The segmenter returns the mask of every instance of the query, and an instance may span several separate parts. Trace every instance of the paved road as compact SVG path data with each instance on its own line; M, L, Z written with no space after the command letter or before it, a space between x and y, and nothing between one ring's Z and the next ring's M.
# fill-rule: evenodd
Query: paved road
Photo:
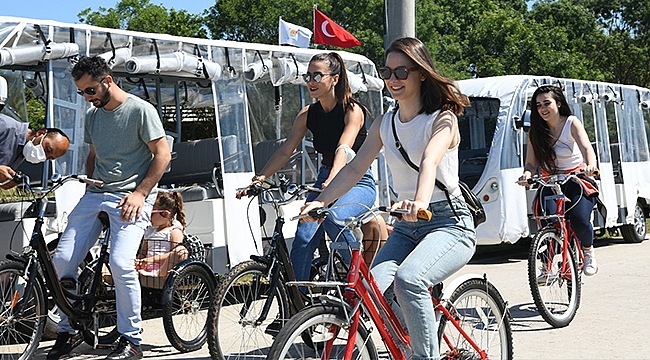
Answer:
M553 329L539 316L531 298L527 281L526 250L520 246L481 248L470 264L463 269L460 273L487 273L490 280L495 283L508 303L515 321L513 325L515 359L650 359L650 299L650 271L648 265L650 250L650 240L639 244L626 244L620 238L600 240L596 242L599 273L592 277L583 277L582 301L576 317L567 328ZM144 345L145 358L166 359L209 359L207 347L191 354L180 354L168 344L159 320L145 322ZM96 351L82 344L69 359L102 359L108 351ZM41 343L38 359L44 359L44 354L52 345L52 341Z

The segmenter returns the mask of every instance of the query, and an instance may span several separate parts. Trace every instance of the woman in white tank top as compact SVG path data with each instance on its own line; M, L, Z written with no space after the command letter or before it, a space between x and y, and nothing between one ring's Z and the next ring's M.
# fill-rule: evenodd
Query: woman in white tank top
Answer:
M384 146L386 153L386 159L393 175L394 188L398 191L397 201L391 208L409 210L395 226L393 231L373 262L372 274L389 301L396 296L409 333L414 359L430 359L439 357L436 321L428 288L443 280L464 266L471 258L475 249L476 240L473 221L467 208L458 191L458 147L460 140L457 118L470 103L454 83L438 74L428 51L422 42L413 38L402 38L394 41L386 51L386 65L378 70L392 96L398 102L399 110L388 113L374 121L366 139L354 160L341 170L322 194L303 208L303 214L314 208L324 206L343 194L359 180ZM413 169L396 148L391 124L394 120L397 135L412 161L419 167L419 171ZM430 221L418 220L416 214L419 209L428 209L434 214ZM442 181L452 193L451 201L447 200L443 192L435 186L435 179Z
M523 176L519 180L530 178L532 173L550 174L567 173L582 169L592 176L596 168L597 162L595 154L587 134L581 121L573 115L562 89L553 85L543 85L536 90L531 98L531 127L529 131L526 159ZM591 223L591 214L597 198L597 193L590 196L584 196L583 185L577 182L570 181L561 187L563 192L570 200L569 208L566 214L583 248L585 259L583 270L584 274L589 276L593 275L598 271L593 248L593 227ZM555 202L547 202L543 205L547 213L555 213ZM545 196L545 192L550 192L550 189L543 189L541 196Z

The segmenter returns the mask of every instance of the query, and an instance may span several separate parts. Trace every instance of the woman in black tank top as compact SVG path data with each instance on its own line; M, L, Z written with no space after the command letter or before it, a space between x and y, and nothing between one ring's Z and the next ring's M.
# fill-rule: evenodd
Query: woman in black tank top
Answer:
M365 118L366 108L353 98L343 60L337 53L319 53L311 58L307 72L303 76L311 96L318 101L300 110L296 118L291 131L286 140L274 153L261 171L253 177L252 181L260 183L283 167L308 131L312 131L314 147L322 156L322 163L315 186L324 189L360 148L366 136ZM359 215L374 204L376 197L376 190L374 180L369 170L350 191L338 199L328 218L320 225L314 222L302 222L298 224L296 235L292 244L291 259L298 280L308 280L313 255L325 232L333 239L352 242L357 241L348 229L340 236L341 225L346 218ZM237 193L238 198L248 194L246 189ZM307 196L307 201L311 201L318 195L314 193Z

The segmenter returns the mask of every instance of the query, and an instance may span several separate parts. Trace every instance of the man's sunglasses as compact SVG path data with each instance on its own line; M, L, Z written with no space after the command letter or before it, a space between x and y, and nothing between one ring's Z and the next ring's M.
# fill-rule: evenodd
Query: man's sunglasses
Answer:
M383 67L379 67L378 71L379 73L379 77L384 80L389 80L394 72L396 80L404 80L408 78L409 72L414 70L418 70L418 67L412 67L400 66L394 69L385 66Z
M90 96L96 95L97 92L96 87L89 87L83 90L79 89L77 89L77 93L82 96L87 95L92 95ZM104 77L100 80L100 84L104 82L105 81L105 77Z
M312 73L308 72L302 75L303 79L306 83L311 81L318 82L316 83L321 82L324 76L333 76L338 74L324 74L320 72L316 72Z

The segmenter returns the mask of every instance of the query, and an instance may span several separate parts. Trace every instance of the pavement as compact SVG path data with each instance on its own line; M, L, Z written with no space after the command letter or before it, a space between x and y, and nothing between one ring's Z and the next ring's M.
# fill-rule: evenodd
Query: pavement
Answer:
M513 319L513 335L515 359L650 359L650 329L650 273L648 263L650 252L650 240L635 245L626 243L620 238L596 239L596 255L600 271L593 277L583 276L581 303L576 316L569 326L556 329L548 325L538 313L531 297L527 279L527 247L523 245L505 245L480 248L471 262L452 278L462 273L487 273L488 277L497 287L507 302ZM169 345L162 326L162 321L158 319L144 322L143 344L144 358L149 359L210 359L207 345L197 352L182 354ZM87 359L104 359L108 350L94 350L85 344L78 347L68 359L78 360ZM53 344L53 340L40 343L39 351L35 359L45 359L45 353ZM382 358L389 358L384 352Z

